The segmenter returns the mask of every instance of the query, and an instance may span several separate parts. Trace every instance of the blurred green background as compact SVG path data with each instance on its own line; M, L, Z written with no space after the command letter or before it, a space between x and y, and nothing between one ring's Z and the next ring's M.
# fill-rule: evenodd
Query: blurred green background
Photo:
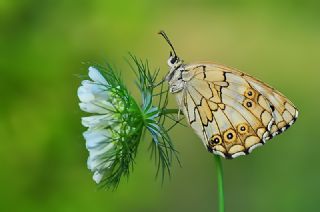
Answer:
M177 127L171 134L180 155L183 167L174 166L172 178L161 185L161 180L155 180L155 169L147 151L149 140L142 142L136 161L135 169L128 181L124 179L116 192L98 190L86 165L87 153L82 133L85 129L80 125L80 119L84 114L79 110L76 92L80 82L77 76L87 74L87 66L83 62L111 63L122 69L129 88L137 95L128 66L123 59L129 51L142 58L148 58L152 67L160 67L162 77L167 73L166 61L169 53L169 46L156 34L161 28L167 32L180 56L187 62L202 61L213 61L235 67L259 78L277 88L293 101L300 110L300 117L293 127L250 155L230 161L224 160L226 203L226 211L319 211L320 185L319 153L320 143L319 135L320 101L318 95L320 87L320 7L317 1L290 0L284 1L256 1L252 0L230 1L174 1L170 0L154 1L106 1L22 0L18 1L0 0L0 88L1 99L0 110L1 160L0 183L0 211L186 211L216 211L217 201L215 166L212 155L208 154L195 134L187 128ZM171 106L175 105L175 99L171 97Z

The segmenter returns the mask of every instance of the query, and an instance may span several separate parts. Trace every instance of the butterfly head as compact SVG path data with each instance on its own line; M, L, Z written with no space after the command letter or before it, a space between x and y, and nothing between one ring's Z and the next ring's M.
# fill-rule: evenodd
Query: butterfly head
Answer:
M160 31L159 33L167 42L171 48L170 55L168 60L167 63L170 69L168 75L167 74L166 80L170 81L174 76L177 70L182 66L183 62L177 55L175 50L173 46L168 37L164 31Z
M170 51L170 55L168 60L167 62L168 66L172 69L175 69L182 64L182 62L178 56L177 56L175 52Z

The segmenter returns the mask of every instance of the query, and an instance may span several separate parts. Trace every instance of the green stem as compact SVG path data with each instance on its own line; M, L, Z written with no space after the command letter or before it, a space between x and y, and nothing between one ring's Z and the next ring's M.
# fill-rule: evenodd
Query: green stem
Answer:
M162 112L162 114L166 114L164 115L169 114L178 114L179 110L177 109L164 109Z
M219 208L218 212L223 212L225 211L224 206L224 196L223 179L223 170L222 166L221 157L217 155L214 155L215 160L216 164L217 178L218 188L218 192Z

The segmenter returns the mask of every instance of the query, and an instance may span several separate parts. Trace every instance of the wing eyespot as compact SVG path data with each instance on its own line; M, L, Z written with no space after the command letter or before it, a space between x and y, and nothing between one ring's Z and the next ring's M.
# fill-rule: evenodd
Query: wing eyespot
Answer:
M252 100L248 99L247 98L244 102L244 106L247 108L252 108L256 105L255 104Z
M253 89L249 88L244 92L244 96L250 99L254 99L255 95L255 91Z
M213 147L214 146L222 143L222 139L220 135L213 135L209 141L210 146Z
M243 123L241 125L240 123L237 127L237 130L239 134L245 134L249 132L249 128L247 124Z
M237 138L236 133L233 129L228 129L224 134L224 140L229 143L234 142L236 139Z

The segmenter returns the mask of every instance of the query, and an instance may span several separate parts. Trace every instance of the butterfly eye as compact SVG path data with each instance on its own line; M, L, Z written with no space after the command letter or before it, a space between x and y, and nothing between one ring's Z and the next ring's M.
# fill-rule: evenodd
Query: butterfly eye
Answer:
M171 58L170 63L173 64L177 61L177 57L175 56Z
M240 134L244 134L248 133L248 126L245 124L239 124L237 128L237 130Z
M254 98L255 94L254 90L249 88L249 89L246 90L244 94L247 98L252 99Z
M236 134L234 130L232 129L228 129L224 134L224 140L228 142L234 142L236 139Z
M244 102L244 105L248 108L252 108L254 106L254 102L252 100L248 99L247 98Z
M209 142L210 145L213 146L218 145L216 144L221 144L222 143L222 139L219 135L215 135L213 136L212 136Z

